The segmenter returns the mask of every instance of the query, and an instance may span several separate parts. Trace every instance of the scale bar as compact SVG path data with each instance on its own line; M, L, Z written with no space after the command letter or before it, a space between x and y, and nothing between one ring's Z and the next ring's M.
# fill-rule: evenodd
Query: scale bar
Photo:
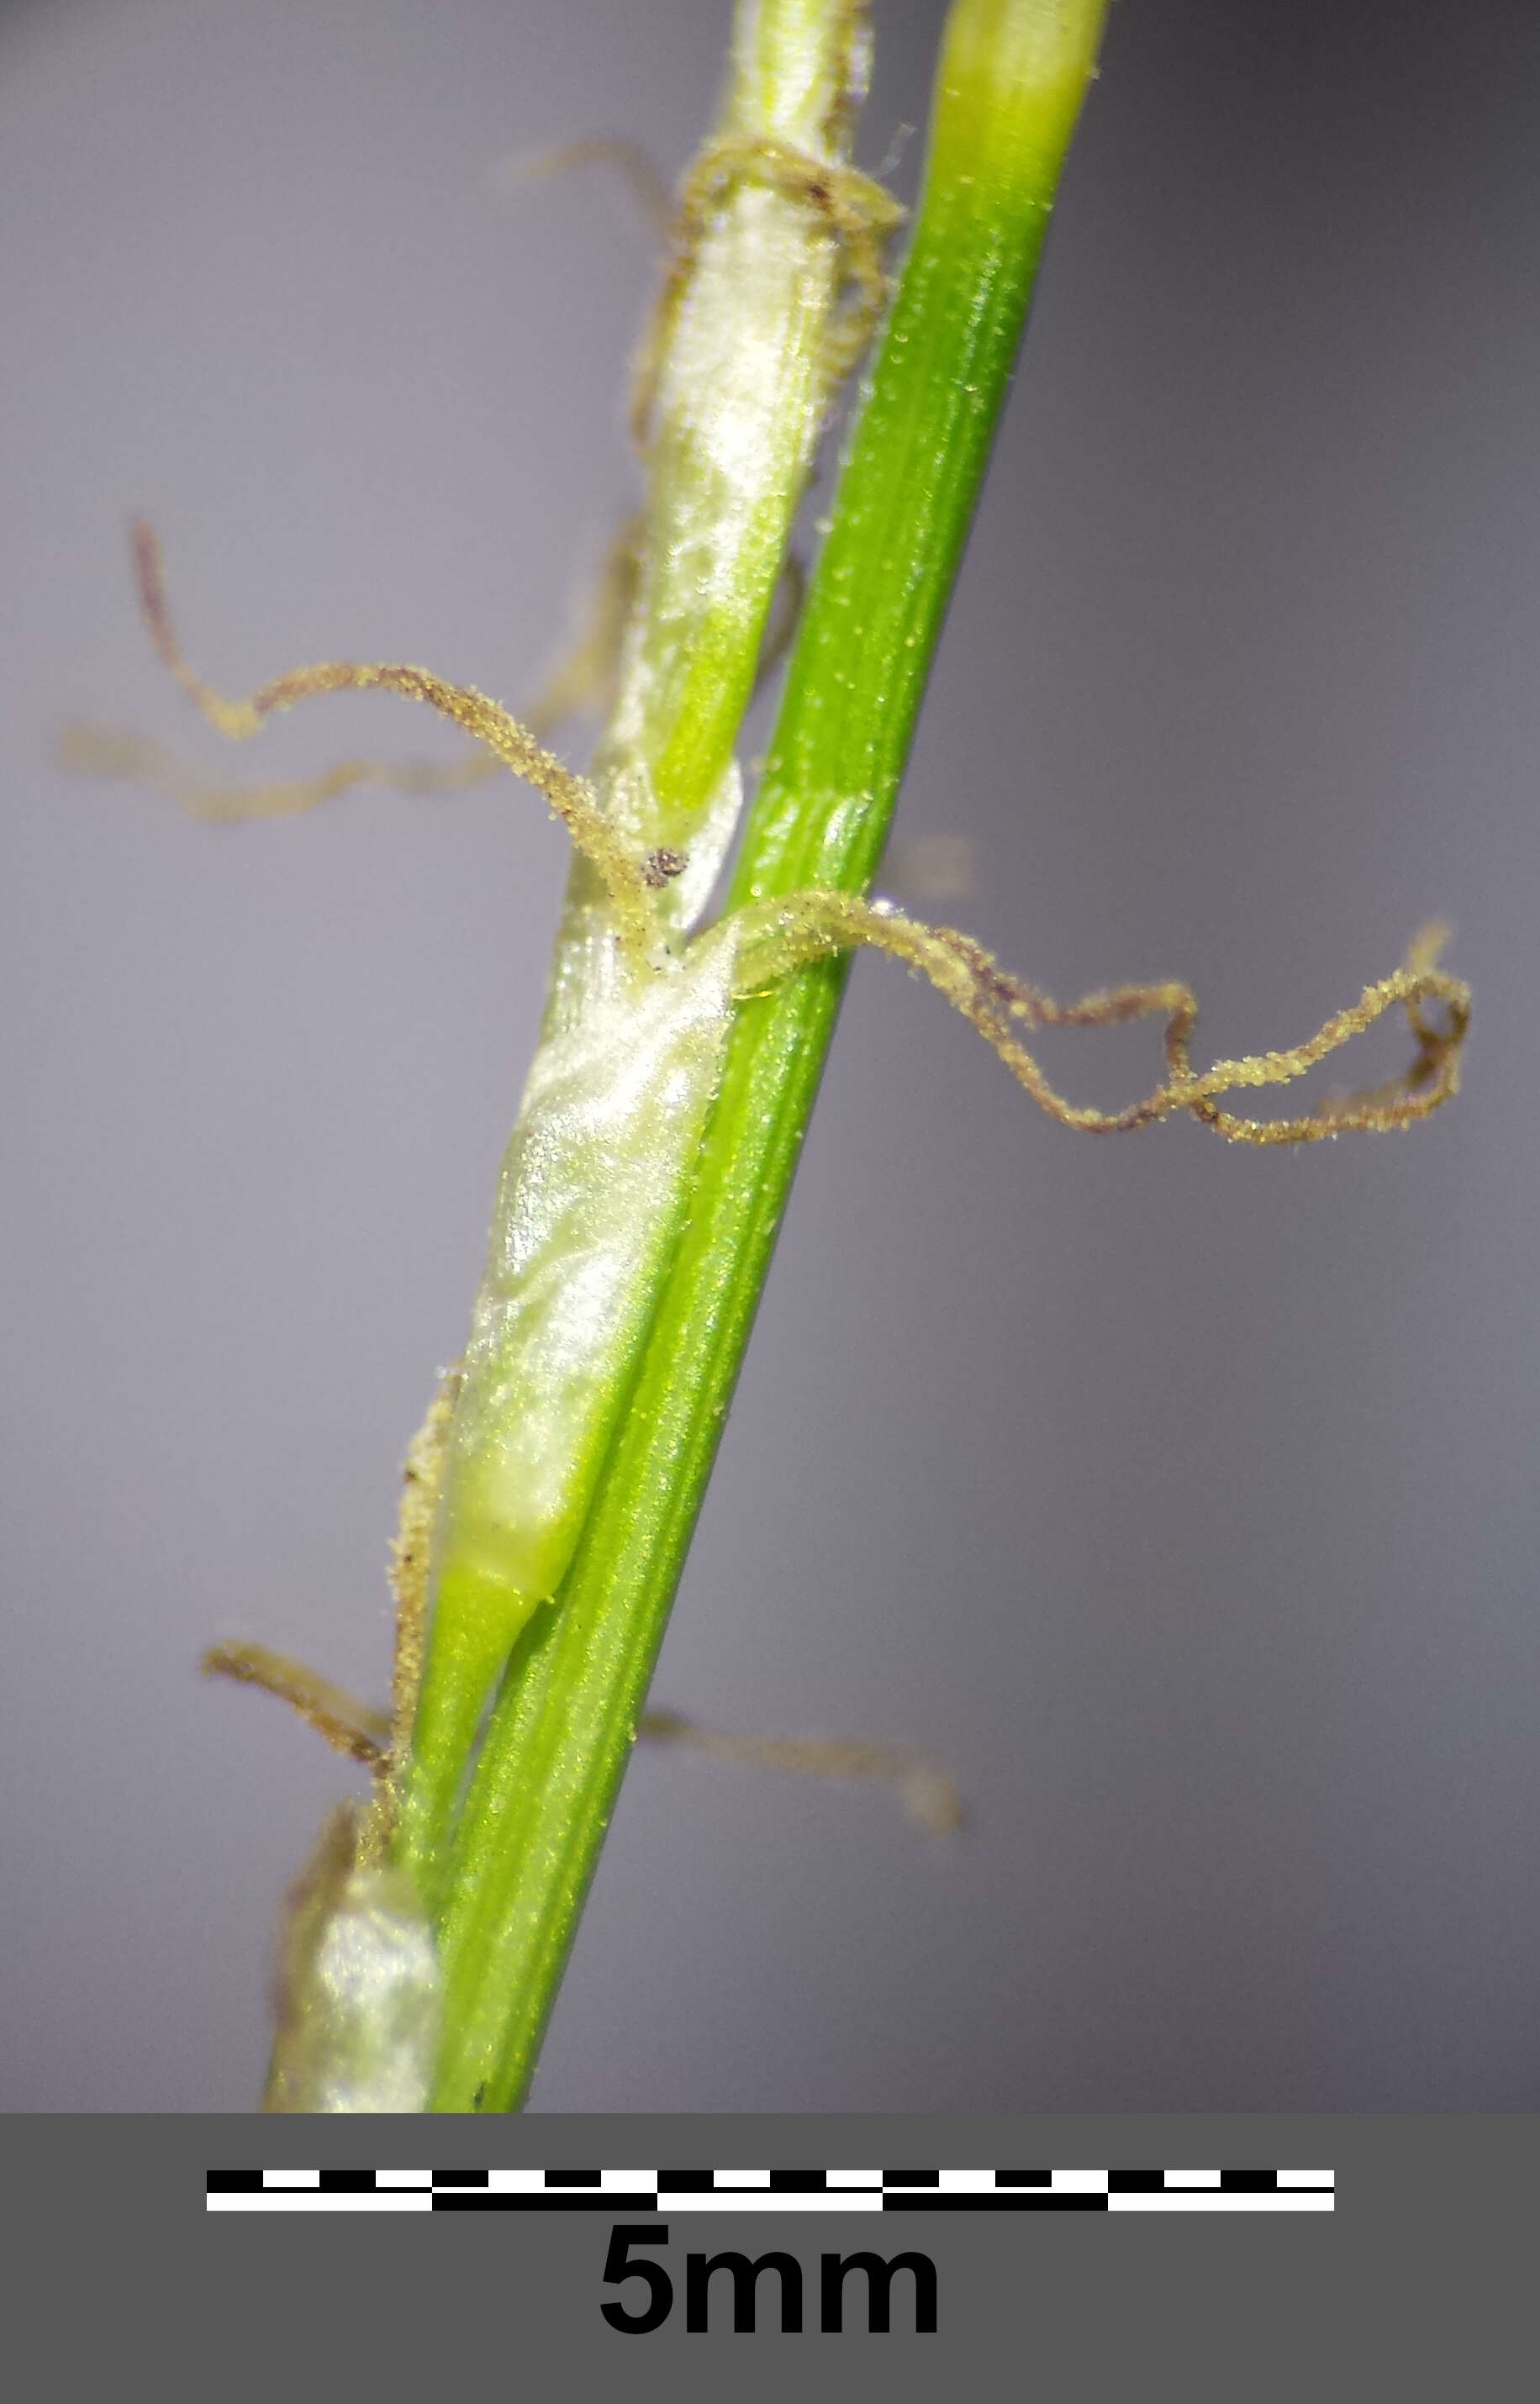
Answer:
M625 2215L1099 2212L1334 2212L1335 2173L1294 2168L1183 2170L1163 2169L675 2169L533 2168L509 2166L453 2170L400 2169L215 2168L207 2171L205 2202L208 2211L512 2211Z

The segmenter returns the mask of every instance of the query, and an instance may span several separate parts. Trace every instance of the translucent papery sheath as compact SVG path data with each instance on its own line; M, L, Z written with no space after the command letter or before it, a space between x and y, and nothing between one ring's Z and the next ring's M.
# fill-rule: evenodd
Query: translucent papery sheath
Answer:
M492 1237L450 1430L433 1556L430 1624L396 1850L432 1899L483 1709L521 1632L569 1566L668 1259L729 1034L733 941L724 930L691 939L730 843L742 795L732 748L751 690L766 617L842 355L838 310L854 247L870 281L875 243L896 213L846 162L866 65L865 0L739 0L727 92L718 128L686 183L673 262L643 363L637 413L649 472L637 592L623 641L616 703L595 765L608 814L638 860L657 860L656 949L648 960L621 943L604 884L586 859L574 862L540 1044L501 1171Z
M653 968L613 958L611 975L539 1049L501 1170L485 1273L478 1294L450 1433L435 1546L432 1647L415 1728L406 1834L433 1841L452 1799L488 1690L531 1614L556 1591L567 1567L681 1214L685 1182L720 1077L729 1027L736 929L729 925L693 942L681 957Z
M679 1178L696 1141L717 1076L728 1000L729 944L719 937L652 977L617 980L618 991L599 997L575 1027L540 1047L501 1171L486 1271L475 1306L447 1461L446 1522L454 1536L440 1569L539 1599L553 1591L573 1548L573 1476L625 1359L665 1243Z
M332 1813L288 1898L279 1972L277 2024L264 2110L282 2113L421 2112L429 2092L442 2019L441 1984L432 1935L405 1870L358 1861L357 1814L346 1805Z

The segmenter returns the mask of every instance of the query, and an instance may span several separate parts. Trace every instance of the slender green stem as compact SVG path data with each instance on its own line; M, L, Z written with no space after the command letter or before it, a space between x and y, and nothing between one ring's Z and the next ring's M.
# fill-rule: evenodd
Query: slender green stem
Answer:
M840 964L806 967L740 1012L694 1181L688 1223L651 1328L637 1381L557 1606L527 1632L503 1683L456 1838L440 1937L446 1979L446 2038L433 2109L514 2109L524 2095L626 1760L763 1282L844 985ZM875 873L1022 326L1062 159L1093 63L1106 0L958 0L947 28L920 220L844 471L733 898L766 897L814 885L860 891Z

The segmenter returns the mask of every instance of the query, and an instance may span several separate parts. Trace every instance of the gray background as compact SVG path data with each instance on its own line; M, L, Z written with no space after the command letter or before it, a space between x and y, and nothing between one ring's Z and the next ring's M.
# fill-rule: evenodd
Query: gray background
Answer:
M1444 911L1479 999L1466 1096L1425 1130L1291 1155L1228 1153L1189 1125L1099 1143L1041 1121L966 1028L887 965L861 964L656 1695L723 1726L917 1743L955 1768L975 1811L966 1841L932 1848L878 1794L644 1754L629 1778L536 2086L543 2110L1225 2110L1535 2105L1540 1749L1534 1591L1536 676L1540 19L1525 0L1433 9L1374 0L1120 0L1051 245L1029 348L936 674L901 822L975 839L979 890L947 909L1052 988L1174 972L1197 985L1213 1055L1299 1037ZM382 1561L400 1451L466 1321L495 1167L533 1034L563 846L511 787L444 803L359 796L303 823L220 833L50 766L54 730L77 715L171 738L219 773L299 774L345 751L455 749L388 701L318 706L227 762L159 674L132 611L121 539L130 509L158 519L190 650L231 690L321 653L414 658L516 699L557 645L573 594L634 488L618 394L648 279L647 247L602 174L510 194L490 173L515 147L621 128L681 167L715 92L726 0L37 1L0 11L0 521L4 531L5 1524L3 2104L14 2109L243 2110L257 2094L272 1914L344 1771L272 1705L193 1680L210 1636L259 1635L377 1692L388 1657ZM939 7L878 0L880 69L861 155L920 119ZM1065 1080L1108 1101L1149 1081L1150 1034L1062 1043ZM1361 1050L1365 1076L1405 1056L1391 1035Z

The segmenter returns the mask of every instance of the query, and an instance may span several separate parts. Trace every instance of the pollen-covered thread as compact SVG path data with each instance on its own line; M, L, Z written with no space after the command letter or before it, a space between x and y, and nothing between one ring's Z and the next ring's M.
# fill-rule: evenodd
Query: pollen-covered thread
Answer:
M955 1780L936 1763L908 1748L878 1745L849 1740L765 1738L715 1731L671 1710L651 1710L641 1714L637 1736L742 1766L818 1778L868 1781L889 1785L907 1819L936 1838L957 1835L966 1824L966 1812Z
M657 240L666 243L674 230L674 208L667 182L650 151L642 144L623 136L596 136L511 154L494 170L497 182L510 187L551 181L590 165L600 164L612 168L643 226Z
M505 772L502 759L481 748L451 762L366 757L342 760L306 778L234 783L210 779L152 737L77 723L63 729L55 751L60 765L74 774L133 783L159 793L206 824L221 825L301 816L363 786L422 797L457 793L484 786ZM567 721L585 710L608 717L616 685L622 639L638 589L641 520L633 514L623 520L589 588L582 594L568 637L535 692L518 706L518 721L541 744ZM800 587L793 580L791 611L782 610L777 631L783 650L793 629ZM761 676L775 664L768 635Z
M397 1535L392 1540L389 1576L397 1606L390 1712L366 1704L291 1655L245 1641L224 1641L205 1650L200 1670L258 1688L288 1705L335 1750L368 1767L374 1775L374 1799L358 1823L357 1847L359 1863L369 1866L387 1861L399 1810L400 1786L425 1666L429 1607L430 1548L443 1475L448 1432L461 1376L458 1364L445 1373L435 1398L404 1459Z
M954 929L926 927L888 905L825 891L809 891L758 907L739 950L743 993L763 990L802 963L862 947L884 951L927 979L983 1035L1026 1091L1060 1125L1093 1132L1124 1132L1186 1111L1230 1141L1260 1145L1311 1142L1351 1130L1388 1131L1426 1116L1458 1091L1461 1050L1471 1015L1469 986L1435 965L1447 929L1435 923L1416 936L1402 968L1364 990L1357 1003L1334 1014L1307 1041L1295 1046L1217 1062L1202 1075L1193 1071L1189 1050L1198 1005L1189 986L1171 981L1109 988L1065 1005L1007 971L977 942ZM1058 1094L1015 1031L1019 1027L1105 1027L1163 1013L1168 1078L1141 1101L1113 1113L1073 1104ZM1405 1007L1416 1043L1414 1060L1401 1077L1372 1090L1326 1100L1306 1114L1276 1121L1257 1121L1219 1108L1219 1096L1284 1083L1303 1075L1399 1003ZM1443 1024L1431 1013L1429 1004L1443 1006Z
M240 1641L225 1641L207 1648L198 1664L203 1674L222 1676L268 1693L285 1702L335 1750L376 1770L387 1760L391 1717L362 1701L294 1657L264 1645Z
M161 549L153 530L141 520L132 527L133 554L141 607L156 650L168 670L215 727L232 739L244 739L259 732L269 718L313 695L342 691L387 690L426 703L476 738L519 777L538 789L598 874L612 903L618 934L641 950L653 940L654 928L640 865L603 807L595 790L541 746L506 708L473 688L453 685L426 670L400 664L321 662L271 680L244 699L230 700L206 682L187 662L175 636L166 596Z
M360 1848L368 1859L386 1858L399 1812L401 1787L409 1759L411 1737L426 1663L430 1605L431 1544L442 1484L449 1431L462 1376L458 1364L445 1373L426 1419L409 1447L403 1466L398 1530L392 1544L389 1575L397 1605L388 1751L372 1806L361 1834Z
M62 731L55 752L60 765L70 772L105 780L123 781L158 792L194 818L212 825L299 817L365 786L418 795L459 792L487 784L503 773L502 762L482 750L452 762L347 758L307 778L259 781L234 785L204 777L163 744L140 734L74 724Z

